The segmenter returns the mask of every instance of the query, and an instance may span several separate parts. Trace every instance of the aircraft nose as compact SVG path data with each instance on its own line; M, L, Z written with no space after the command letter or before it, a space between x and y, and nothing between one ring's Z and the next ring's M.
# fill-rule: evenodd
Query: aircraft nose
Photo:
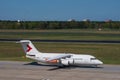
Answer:
M100 65L104 63L103 62L99 60L98 61L98 62Z

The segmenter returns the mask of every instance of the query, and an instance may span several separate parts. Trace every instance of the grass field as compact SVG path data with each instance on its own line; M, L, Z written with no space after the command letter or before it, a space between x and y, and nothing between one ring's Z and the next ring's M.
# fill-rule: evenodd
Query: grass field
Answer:
M13 39L11 38L18 39L46 39L53 40L51 39L60 40L120 40L120 31L111 31L109 30L105 31L89 30L71 29L73 30L67 29L69 30L0 30L0 38L4 38Z
M46 39L53 40L51 39L62 40L120 40L120 31L108 30L101 31L93 30L89 30L71 29L73 30L69 29L65 30L66 29L62 30L0 30L0 36L1 40L2 38L13 39L11 38L18 39ZM36 46L40 51L45 52L63 52L68 53L68 52L72 53L81 54L90 54L95 56L104 62L104 63L109 64L120 64L120 44L94 44L76 43L43 43L39 42L41 43L35 43ZM25 58L25 55L20 44L16 44L15 42L0 42L0 60L13 60L26 61L30 61L30 60Z
M95 56L99 59L101 60L106 64L120 64L120 44L91 44L75 43L43 43L39 42L39 43L36 42L34 43L36 47L37 47L39 51L44 52L61 52L66 53L70 52L68 53L84 54L90 54ZM25 58L25 55L22 48L20 44L17 44L13 42L0 42L0 60L11 60L26 61L30 61L30 60Z

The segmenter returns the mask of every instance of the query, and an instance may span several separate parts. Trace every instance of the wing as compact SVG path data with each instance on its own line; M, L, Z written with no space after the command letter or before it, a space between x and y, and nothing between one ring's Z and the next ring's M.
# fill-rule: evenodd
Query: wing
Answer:
M58 59L71 57L73 55L67 54L61 54L56 56L55 56L47 60L48 61L57 60Z

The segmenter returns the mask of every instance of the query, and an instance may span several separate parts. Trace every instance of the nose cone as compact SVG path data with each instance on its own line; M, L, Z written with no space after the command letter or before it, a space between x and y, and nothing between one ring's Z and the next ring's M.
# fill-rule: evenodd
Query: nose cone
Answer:
M102 65L104 63L102 61L98 60L98 64Z

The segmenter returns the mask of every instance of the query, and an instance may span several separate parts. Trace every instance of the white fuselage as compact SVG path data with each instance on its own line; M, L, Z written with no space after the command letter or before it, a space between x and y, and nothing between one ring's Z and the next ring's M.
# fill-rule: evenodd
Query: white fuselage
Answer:
M46 61L49 59L54 57L55 56L59 56L60 54L64 54L62 53L40 53L38 54L34 55L36 56L27 56L27 57L38 61L44 63L50 64L63 65L67 65L65 66L72 65L100 65L104 63L102 62L94 57L95 56L87 55L81 55L83 54L79 55L75 54L69 54L72 56L65 58L58 59L51 61Z

